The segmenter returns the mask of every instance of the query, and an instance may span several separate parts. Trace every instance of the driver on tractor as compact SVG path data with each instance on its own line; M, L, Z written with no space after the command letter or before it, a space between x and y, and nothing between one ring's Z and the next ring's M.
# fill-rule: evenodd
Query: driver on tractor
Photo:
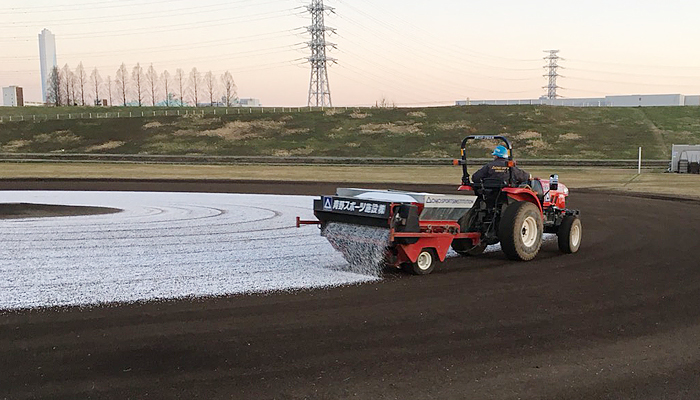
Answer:
M531 175L525 171L515 166L509 167L508 152L505 146L499 145L494 150L492 153L494 160L488 163L472 175L472 181L475 183L480 183L485 179L496 179L507 182L510 178L512 172L513 184L516 186L527 182L531 179Z

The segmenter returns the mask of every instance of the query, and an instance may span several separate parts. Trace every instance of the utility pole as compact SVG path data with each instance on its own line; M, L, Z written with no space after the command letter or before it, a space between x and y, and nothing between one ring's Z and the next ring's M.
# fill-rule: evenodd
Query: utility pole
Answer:
M560 88L557 84L557 77L562 76L558 74L558 68L563 68L558 65L558 61L564 59L558 56L559 50L544 50L550 54L543 59L547 61L547 64L544 68L548 68L548 73L543 76L548 78L548 85L543 87L547 89L547 93L546 98L552 100L558 97L557 93L557 89Z
M325 26L324 19L324 15L326 11L333 12L333 7L324 6L323 0L311 0L311 4L306 7L312 18L312 23L307 29L311 36L311 41L307 43L311 51L311 55L308 59L311 65L311 74L308 98L308 107L332 107L331 97L327 69L327 63L336 61L335 59L326 57L326 48L331 47L335 48L335 44L326 42L326 32L334 33L336 29Z

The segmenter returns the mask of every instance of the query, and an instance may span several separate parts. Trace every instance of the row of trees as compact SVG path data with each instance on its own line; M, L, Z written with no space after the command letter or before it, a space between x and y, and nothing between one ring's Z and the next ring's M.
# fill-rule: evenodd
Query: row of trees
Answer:
M231 72L227 71L220 76L215 76L210 70L203 75L194 67L188 74L183 70L178 68L173 76L166 70L159 74L151 64L145 71L138 62L130 71L123 62L116 72L113 79L108 75L105 82L96 67L88 76L81 61L74 71L67 64L62 68L54 67L48 79L47 103L57 105L103 105L103 100L107 100L109 105L120 104L125 105L152 106L219 105L232 106L237 99L237 88Z

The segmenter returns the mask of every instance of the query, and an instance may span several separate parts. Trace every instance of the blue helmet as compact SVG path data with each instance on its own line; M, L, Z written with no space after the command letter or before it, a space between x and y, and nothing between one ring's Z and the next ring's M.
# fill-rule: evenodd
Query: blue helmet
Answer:
M500 145L496 147L492 153L492 155L496 156L500 158L507 159L508 157L508 151L504 146Z

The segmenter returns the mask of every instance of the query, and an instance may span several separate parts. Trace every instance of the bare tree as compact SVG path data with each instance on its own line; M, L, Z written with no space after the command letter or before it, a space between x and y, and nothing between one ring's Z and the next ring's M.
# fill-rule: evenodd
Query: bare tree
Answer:
M169 90L170 84L170 76L169 72L166 70L162 73L161 77L161 81L162 80L165 93L165 97L166 107L170 107L170 94Z
M237 88L234 80L232 75L228 70L222 75L222 79L226 104L228 108L231 104L231 102L235 100L237 96Z
M70 105L70 91L68 85L69 77L65 70L69 69L67 63L60 71L61 77L60 75L60 80L62 85L61 90L61 95L62 105Z
M156 105L156 93L158 86L159 76L152 64L151 64L148 69L146 73L146 80L150 94L151 98L151 105L154 106Z
M92 84L95 91L95 95L94 102L95 105L100 105L101 102L100 97L100 90L102 83L102 79L97 69L98 68L94 68L90 76L90 80Z
M81 101L81 105L85 107L85 86L88 81L88 77L83 66L83 62L80 62L77 67L75 71L76 84L78 88L78 92L80 95Z
M127 102L126 98L128 91L128 72L126 67L123 62L116 73L115 78L115 82L117 86L117 89L122 98L123 102L123 106L126 106Z
M205 75L204 80L206 87L208 95L209 93L210 105L214 107L214 100L213 102L215 92L216 90L216 84L217 82L212 72L208 71Z
M112 97L112 81L110 76L108 74L107 79L108 96L109 104L107 104L111 107L113 104Z
M142 94L143 92L143 69L138 62L134 68L133 67L132 74L132 78L136 91L139 108L142 106L143 98Z
M70 88L72 92L71 97L73 100L73 105L76 106L78 105L78 92L77 88L78 88L77 84L77 80L74 72L71 71L70 75L71 77L71 84Z
M176 80L179 86L179 90L180 106L184 106L183 86L185 77L184 72L182 69L178 68L176 71Z
M193 98L195 108L198 106L198 91L200 86L201 80L201 75L195 66L191 71L189 80Z
M52 103L56 106L61 106L61 74L57 66L54 66L52 69L48 79L47 103Z
M73 73L67 64L65 64L61 71L62 77L61 75L61 80L63 87L63 92L62 99L65 99L65 105L69 106L73 104Z

